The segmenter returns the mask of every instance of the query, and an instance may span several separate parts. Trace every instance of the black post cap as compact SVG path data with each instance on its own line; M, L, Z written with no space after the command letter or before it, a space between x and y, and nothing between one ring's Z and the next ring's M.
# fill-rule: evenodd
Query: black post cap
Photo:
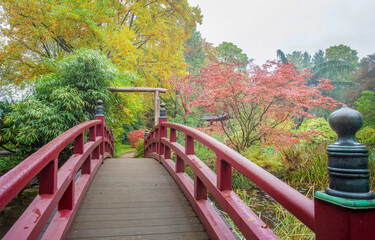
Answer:
M102 107L103 101L101 100L99 100L97 101L98 105L96 111L96 116L104 116L104 112L103 105Z
M160 105L161 109L160 107L160 117L158 118L168 118L166 116L166 112L165 105L166 104L162 103Z
M332 113L329 117L329 123L331 127L338 135L338 141L327 147L328 163L329 187L324 191L329 195L346 198L357 199L374 199L374 194L369 189L369 183L370 171L368 168L368 151L367 147L357 142L355 138L356 132L360 129L363 124L363 117L358 111L351 109L344 105L342 108Z

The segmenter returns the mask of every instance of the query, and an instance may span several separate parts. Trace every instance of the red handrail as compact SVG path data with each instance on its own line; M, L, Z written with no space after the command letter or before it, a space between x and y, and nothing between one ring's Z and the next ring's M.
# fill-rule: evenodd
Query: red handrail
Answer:
M43 228L52 214L57 205L58 209L42 238L47 239L61 239L66 236L76 214L79 206L88 187L104 158L113 156L113 138L108 128L104 123L104 117L99 115L96 119L78 125L65 132L44 146L19 164L0 178L0 209L4 208L35 176L39 174L39 193L22 215L3 238L6 239L37 239ZM60 169L57 169L57 162L60 152L74 139L74 153L65 163ZM84 144L84 135L86 130L89 130L89 141ZM75 176L81 168L81 174L76 181Z
M220 205L228 214L236 225L247 239L277 239L277 237L256 215L232 190L232 166L236 169L268 194L298 218L307 226L314 231L314 203L294 189L246 158L220 142L205 134L193 128L179 124L167 122L166 121L161 121L159 127L154 127L148 136L145 140L145 156L155 158L162 162L163 164L178 183L204 225L211 238L216 239L232 239L233 237L230 232L225 231L225 227L218 216L215 216L216 220L211 220L215 210L202 202L207 200L207 188ZM217 155L217 173L215 173L196 156L194 154L194 140L198 141L212 150ZM176 130L185 133L185 148L176 142ZM194 184L184 172L184 164L187 163L194 173ZM171 150L173 150L176 156L176 162L171 160ZM167 137L167 128L170 128L170 138ZM218 228L214 225L222 226Z

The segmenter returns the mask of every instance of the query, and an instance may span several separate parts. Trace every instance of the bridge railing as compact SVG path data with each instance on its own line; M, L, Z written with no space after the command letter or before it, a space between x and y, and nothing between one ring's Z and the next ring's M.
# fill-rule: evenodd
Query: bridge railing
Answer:
M35 177L39 174L39 193L17 221L2 239L37 239L57 206L58 209L54 216L47 229L43 234L42 239L61 239L65 238L86 192L99 167L107 157L112 157L114 152L113 137L110 131L104 122L102 101L98 101L99 105L95 119L78 125L65 132L44 146L19 164L0 178L0 209L2 209ZM58 170L58 157L61 151L74 140L74 153ZM85 132L88 131L88 140L85 144ZM80 175L76 179L76 174L81 170Z
M314 202L309 199L276 177L225 145L209 136L191 127L175 123L167 122L164 106L162 105L159 124L149 131L145 140L145 156L154 158L160 161L166 168L178 184L182 190L203 224L207 232L212 239L234 239L233 235L230 230L207 199L208 190L219 204L222 209L227 213L246 239L279 239L269 228L232 190L232 169L234 168L272 197L315 233L317 239L371 239L375 232L373 223L375 218L373 194L368 189L369 175L360 177L367 182L367 186L358 190L349 190L331 183L334 174L330 175L330 185L325 192L317 192ZM206 146L216 154L216 174L194 154L194 144L195 140ZM335 188L340 192L361 191L368 195L362 200L344 198L327 194L329 188ZM350 164L344 163L345 167L335 172L345 172L341 178L346 178L350 181L354 179L359 170L347 169ZM185 142L184 146L176 142L176 131L182 132L185 136ZM191 168L194 174L194 182L185 172L185 163ZM358 206L361 200L367 202L365 207ZM329 166L337 162L330 157ZM175 153L175 161L173 161L171 151ZM358 156L357 152L353 152L352 157ZM354 208L347 205L350 201ZM334 171L338 167L333 167L330 171ZM349 156L348 150L343 153ZM355 175L348 176L351 172Z

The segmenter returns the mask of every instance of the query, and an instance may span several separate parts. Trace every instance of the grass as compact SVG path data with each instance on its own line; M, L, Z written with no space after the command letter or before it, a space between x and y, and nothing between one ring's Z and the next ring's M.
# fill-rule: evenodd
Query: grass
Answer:
M131 147L130 145L127 145L119 143L115 143L114 156L116 158L120 157L121 155L125 153L130 152L136 151L136 149Z

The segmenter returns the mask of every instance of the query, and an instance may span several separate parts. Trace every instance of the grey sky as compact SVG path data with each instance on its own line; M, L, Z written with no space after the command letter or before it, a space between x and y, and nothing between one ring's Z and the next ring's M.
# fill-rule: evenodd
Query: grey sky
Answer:
M276 50L280 49L286 53L290 53L295 50L308 52L313 55L319 48L324 50L330 46L344 44L358 51L359 58L375 53L375 0L369 0L242 0L188 0L191 6L200 6L203 16L203 24L197 28L205 39L216 46L224 41L232 42L242 49L250 58L254 58L256 64L263 64L267 59L276 59Z

